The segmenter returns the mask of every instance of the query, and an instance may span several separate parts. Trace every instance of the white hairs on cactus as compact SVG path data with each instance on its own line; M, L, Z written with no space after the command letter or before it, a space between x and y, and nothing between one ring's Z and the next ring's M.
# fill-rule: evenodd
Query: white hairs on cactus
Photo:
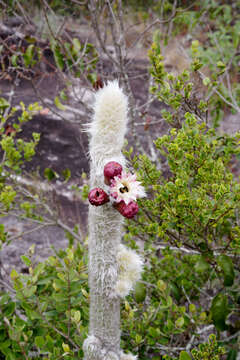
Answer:
M132 355L131 353L126 354L122 352L120 358L120 360L137 360L137 356L136 355Z
M120 360L120 299L116 296L115 289L116 283L118 279L118 265L116 259L118 247L120 243L124 218L112 205L109 201L100 206L89 205L89 238L88 242L89 252L89 271L90 305L89 337L85 340L83 348L84 352L84 360ZM106 189L107 184L104 184L104 167L108 162L113 161L118 162L123 168L125 165L125 159L121 152L124 141L124 137L127 126L127 118L128 102L126 97L116 81L112 81L97 91L95 100L93 120L89 128L90 138L89 150L90 158L90 184L91 188L97 188Z
M141 271L142 273L143 262L140 256L133 250L128 248L122 244L120 244L118 248L117 259L120 269L121 272L129 272L134 271L138 272L140 277Z
M100 352L102 348L102 346L101 341L94 336L93 335L89 335L85 340L83 344L83 350L84 352L89 354L90 357L91 355L94 359L98 357Z
M109 161L113 160L125 165L125 160L121 153L124 142L124 137L126 132L128 104L128 100L119 86L117 81L113 81L97 91L96 95L96 99L94 107L94 113L93 120L90 126L89 131L92 136L90 143L90 156L94 166L98 173L102 172L104 165Z
M116 283L115 290L116 294L122 298L126 297L130 292L132 290L133 286L132 282L126 277L127 278L121 277L120 278Z
M117 282L115 288L116 293L121 297L127 296L134 286L136 282L140 279L143 268L143 262L140 256L134 251L125 247L124 245L120 244L118 248L117 260L119 271L118 281Z

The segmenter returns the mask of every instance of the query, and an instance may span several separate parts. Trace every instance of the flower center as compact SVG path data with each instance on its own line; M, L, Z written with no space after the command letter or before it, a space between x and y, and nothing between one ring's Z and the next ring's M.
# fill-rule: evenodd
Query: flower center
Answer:
M128 192L129 190L127 186L124 186L122 187L118 190L122 193Z

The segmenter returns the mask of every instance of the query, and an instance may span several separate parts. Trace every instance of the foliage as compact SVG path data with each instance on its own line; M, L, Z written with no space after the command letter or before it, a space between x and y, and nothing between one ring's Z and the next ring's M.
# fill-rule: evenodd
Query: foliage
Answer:
M9 111L10 104L3 98L0 98L0 117L1 121L0 136L0 146L2 157L0 168L0 214L3 215L15 207L17 203L18 192L14 184L15 177L22 173L22 166L24 162L31 160L35 153L35 149L39 141L40 137L38 133L33 133L32 135L33 139L29 141L25 141L19 136L21 132L23 124L31 119L33 115L41 109L38 103L30 104L27 109L24 104L20 102L21 112L16 121L12 125L10 120L16 113L17 109L14 107ZM2 244L7 241L8 237L7 233L4 230L4 226L1 224L0 250Z
M88 304L89 300L86 269L87 259L83 246L78 244L76 248L70 247L65 250L61 250L48 258L46 262L37 264L33 261L34 247L30 248L28 256L22 256L22 260L28 269L28 275L19 274L13 268L11 275L14 289L12 293L0 293L0 302L1 306L0 317L0 357L9 360L33 357L37 359L58 359L63 357L67 359L78 359L83 357L81 346L87 330L88 320Z
M239 329L239 324L235 327L226 320L230 313L239 316L238 294L239 290L239 270L238 266L240 250L239 234L240 230L238 221L239 211L239 182L234 179L228 167L232 155L239 153L239 137L217 136L214 129L207 129L204 123L198 124L194 116L186 112L186 120L178 131L173 128L169 134L157 139L155 145L160 154L166 158L169 166L169 176L163 176L159 170L160 164L153 164L146 155L135 156L132 160L134 168L138 170L140 179L148 190L148 200L139 200L141 213L137 219L128 224L125 239L134 245L134 238L140 238L144 243L145 256L148 260L143 278L147 293L141 307L133 311L132 318L128 316L127 325L131 322L133 331L142 332L138 347L144 352L147 346L151 346L156 349L173 342L173 335L176 342L184 335L185 341L190 341L191 334L197 332L201 325L213 323L218 331L228 330L235 334ZM156 344L156 336L160 341ZM208 302L204 301L207 296Z
M211 334L209 337L208 342L200 344L197 350L195 347L191 352L191 356L188 352L184 351L180 352L179 360L210 360L215 359L213 360L218 360L222 359L224 354L225 354L225 349L219 345L214 334ZM162 357L165 360L174 360L170 356L166 355Z
M137 297L129 302L130 311L124 322L124 334L129 347L135 346L132 340L135 334L136 348L143 357L150 345L154 352L168 353L180 351L179 342L186 347L196 337L200 336L202 327L212 324L221 339L221 333L227 330L235 340L222 340L228 345L229 357L234 349L239 330L239 321L232 321L239 318L239 256L240 252L239 203L240 184L231 171L231 161L236 160L240 151L239 144L240 133L232 136L217 133L215 129L209 126L207 113L211 106L194 93L194 76L202 65L198 57L193 58L192 72L186 71L176 76L165 71L159 45L154 43L149 54L152 66L150 70L154 80L151 90L168 107L162 111L162 116L172 127L167 134L154 141L157 153L156 161L152 162L146 154L133 155L132 148L126 153L134 169L138 171L139 177L148 192L148 200L139 200L140 214L138 218L128 223L125 238L133 247L137 246L136 239L140 239L144 244L144 256L147 261L142 283L137 290ZM201 350L196 357L201 359ZM209 85L215 86L209 78ZM141 300L139 306L139 291ZM175 346L175 350L170 349Z

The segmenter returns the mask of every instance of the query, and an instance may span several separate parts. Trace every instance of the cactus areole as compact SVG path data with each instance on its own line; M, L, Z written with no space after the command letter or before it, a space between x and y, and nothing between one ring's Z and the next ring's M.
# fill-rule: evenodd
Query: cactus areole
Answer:
M90 135L90 181L91 191L89 197L89 238L88 242L89 250L89 275L90 297L90 311L89 334L83 344L84 360L133 360L137 358L130 354L123 354L120 349L120 297L116 291L116 285L118 281L119 266L117 260L117 253L119 249L124 217L113 205L112 201L108 201L108 194L111 195L111 181L121 174L125 166L125 160L121 152L127 125L127 111L128 105L127 98L115 80L97 91L95 96L94 115L89 129Z

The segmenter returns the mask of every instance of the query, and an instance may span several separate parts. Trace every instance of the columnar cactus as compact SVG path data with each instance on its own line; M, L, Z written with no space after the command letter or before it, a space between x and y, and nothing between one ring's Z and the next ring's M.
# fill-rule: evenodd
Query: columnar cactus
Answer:
M120 349L120 297L124 296L131 290L134 279L138 279L141 266L141 259L135 261L138 267L135 274L131 266L129 268L131 273L128 277L128 269L124 262L127 257L127 249L120 246L121 235L123 222L123 216L132 217L132 207L135 215L137 204L134 200L139 196L133 187L133 198L128 196L126 207L130 204L129 211L117 211L120 203L124 202L124 197L119 198L118 193L131 191L127 184L122 185L120 181L125 175L121 173L125 167L125 160L121 152L126 131L128 103L127 98L119 87L117 81L112 81L96 92L93 121L90 126L90 157L91 161L90 172L90 182L92 190L89 194L89 247L89 275L90 297L90 312L89 335L83 345L85 360L133 360L137 358L130 354L123 354ZM129 258L136 259L138 255L131 252ZM145 193L139 185L140 192L139 197ZM119 178L119 187L115 187ZM123 254L118 255L119 249ZM125 287L122 292L121 287Z

